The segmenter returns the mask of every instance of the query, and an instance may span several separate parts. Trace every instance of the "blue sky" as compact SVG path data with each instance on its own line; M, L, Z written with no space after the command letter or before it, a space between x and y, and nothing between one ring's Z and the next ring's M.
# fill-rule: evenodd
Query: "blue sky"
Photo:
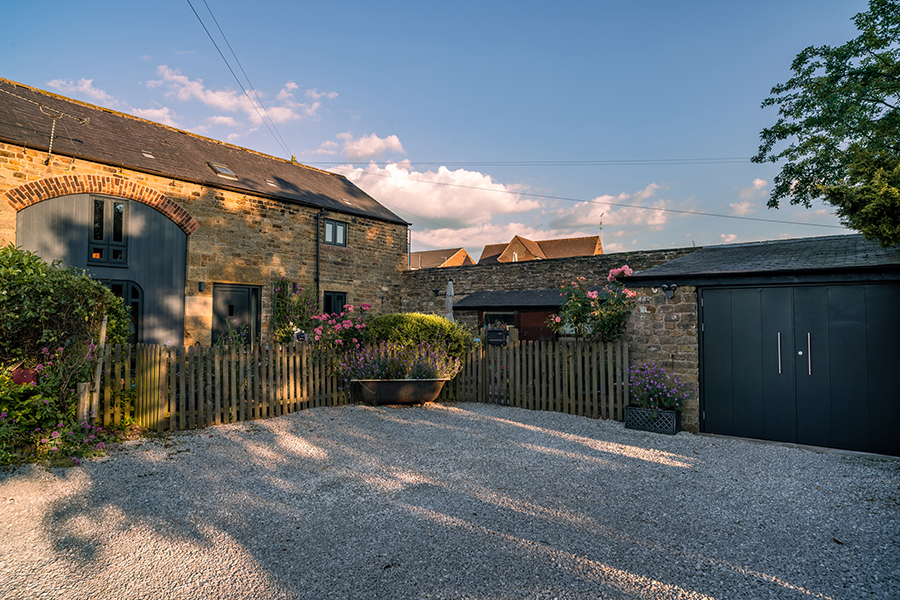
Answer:
M413 250L463 246L477 259L484 244L507 242L515 233L537 240L599 233L607 252L846 233L828 206L765 208L776 165L752 165L760 130L776 121L776 110L759 108L772 86L789 78L792 58L807 45L841 44L857 35L851 18L868 7L863 0L567 2L319 2L166 0L138 5L104 0L67 3L33 0L4 7L4 22L15 23L0 42L0 76L267 153L342 173L411 224ZM273 124L268 126L245 96L192 10L193 5L246 88L248 78ZM655 210L660 208L745 218L724 218Z

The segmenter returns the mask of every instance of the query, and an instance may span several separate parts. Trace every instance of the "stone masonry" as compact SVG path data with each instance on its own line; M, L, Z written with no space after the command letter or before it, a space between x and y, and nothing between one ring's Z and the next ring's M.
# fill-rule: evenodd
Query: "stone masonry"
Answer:
M496 291L555 288L564 280L570 280L578 276L586 276L588 285L601 285L606 282L608 271L626 264L636 271L648 269L698 250L693 248L686 248L605 254L597 256L406 271L402 274L401 305L403 311L443 314L447 281L452 277L454 284L454 298L457 302L475 291ZM693 393L682 410L682 427L689 431L699 431L699 364L698 305L696 287L682 286L670 300L660 288L635 287L637 305L628 319L626 335L632 360L636 363L655 362L679 376ZM460 322L470 325L477 323L476 311L459 311L455 315ZM439 290L437 298L433 290Z
M0 143L0 246L16 242L16 212L38 201L75 193L103 193L149 204L173 220L187 233L185 308L185 344L210 344L213 283L231 283L262 286L263 335L267 334L274 283L283 276L303 287L314 285L316 254L316 226L319 209L138 172L75 158L53 155L48 166L43 164L47 153ZM320 291L346 292L350 304L371 303L374 313L400 310L400 270L406 266L407 229L404 225L328 211L322 216L347 223L347 247L320 245ZM206 282L205 291L199 291L199 282Z

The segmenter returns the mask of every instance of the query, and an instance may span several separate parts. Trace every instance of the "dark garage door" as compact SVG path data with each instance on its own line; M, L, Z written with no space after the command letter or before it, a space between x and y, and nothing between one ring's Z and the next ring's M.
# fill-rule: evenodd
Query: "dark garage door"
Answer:
M900 284L883 284L701 289L702 349L702 429L706 432L889 454L900 455L900 343Z

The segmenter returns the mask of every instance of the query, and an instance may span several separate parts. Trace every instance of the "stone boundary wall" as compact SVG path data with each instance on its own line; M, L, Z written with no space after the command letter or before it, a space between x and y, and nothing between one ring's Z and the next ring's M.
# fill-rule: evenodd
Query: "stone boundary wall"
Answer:
M698 247L683 248L616 253L594 256L462 267L436 268L403 272L401 280L401 307L403 311L443 314L447 281L452 277L456 302L477 291L499 291L556 288L564 280L584 275L588 285L603 285L610 270L626 264L636 271L645 270L695 251ZM655 362L679 376L693 393L682 410L682 428L688 431L699 431L699 346L698 327L699 311L696 287L680 286L671 300L659 287L629 287L637 293L635 309L629 317L626 333L631 359L636 363ZM458 311L454 314L460 322L470 325L477 324L476 311ZM440 290L437 298L432 290Z

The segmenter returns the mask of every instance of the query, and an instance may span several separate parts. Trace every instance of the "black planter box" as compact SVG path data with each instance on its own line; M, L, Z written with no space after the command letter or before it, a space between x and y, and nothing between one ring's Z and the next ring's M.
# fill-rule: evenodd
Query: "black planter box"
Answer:
M681 427L681 411L661 410L652 409L629 405L625 407L625 428L629 429L668 434L673 435L679 432Z

